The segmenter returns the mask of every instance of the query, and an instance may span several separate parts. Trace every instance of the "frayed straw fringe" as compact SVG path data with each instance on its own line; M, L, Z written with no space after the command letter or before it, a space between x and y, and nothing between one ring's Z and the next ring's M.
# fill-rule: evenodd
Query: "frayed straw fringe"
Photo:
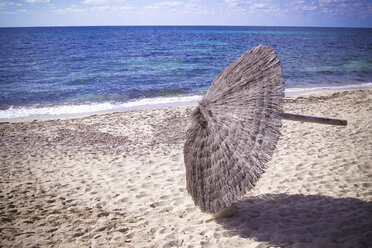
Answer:
M280 113L284 94L284 80L282 67L274 49L260 45L246 53L217 76L206 94L192 114L192 122L187 132L186 142L184 148L184 157L186 169L187 189L196 204L203 212L216 213L232 204L253 187L265 169L265 163L271 158L280 134L279 129L281 125Z

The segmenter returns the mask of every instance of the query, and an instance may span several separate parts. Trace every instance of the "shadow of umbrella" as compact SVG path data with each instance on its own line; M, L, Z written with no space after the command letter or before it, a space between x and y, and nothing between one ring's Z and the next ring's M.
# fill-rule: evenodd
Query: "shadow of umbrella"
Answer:
M319 195L296 195L278 194L276 195L265 195L254 197L248 197L236 203L238 210L236 214L232 217L220 219L216 221L225 228L229 229L243 237L247 237L274 245L285 247L307 247L311 248L326 247L337 247L364 248L371 247L372 241L372 202L367 202L352 198L335 198Z

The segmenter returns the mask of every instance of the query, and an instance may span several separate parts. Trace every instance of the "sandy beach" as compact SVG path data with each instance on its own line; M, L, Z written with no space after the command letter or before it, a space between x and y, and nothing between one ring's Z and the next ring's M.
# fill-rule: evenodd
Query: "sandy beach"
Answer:
M0 247L225 247L244 247L248 248L283 247L371 247L372 240L372 89L350 91L313 93L303 96L286 98L284 106L285 112L343 119L349 120L346 127L294 122L283 120L282 135L266 171L253 189L236 204L238 210L234 216L212 220L210 215L201 212L194 204L186 189L183 146L192 106L103 114L71 119L42 120L21 122L1 122L0 127Z

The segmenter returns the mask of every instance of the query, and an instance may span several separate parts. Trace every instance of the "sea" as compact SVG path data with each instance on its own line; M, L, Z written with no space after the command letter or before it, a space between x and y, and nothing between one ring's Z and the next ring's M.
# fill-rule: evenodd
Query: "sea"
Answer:
M260 44L273 47L277 52L283 68L287 95L316 90L329 90L356 89L372 87L372 29L343 28L293 27L210 26L90 26L88 27L52 27L0 28L0 119L43 117L56 117L82 115L100 112L112 112L168 106L195 104L201 99L216 76L245 52Z

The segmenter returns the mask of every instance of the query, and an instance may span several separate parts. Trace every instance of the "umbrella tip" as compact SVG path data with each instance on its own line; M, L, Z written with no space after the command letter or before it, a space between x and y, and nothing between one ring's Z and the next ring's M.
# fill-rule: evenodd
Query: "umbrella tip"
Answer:
M266 49L274 50L272 47L261 44L259 44L259 45L253 48L253 50L257 50Z
M246 53L247 54L267 52L273 53L272 52L276 53L274 48L272 48L272 47L261 44L259 44L259 45L255 47L250 50L247 50Z

